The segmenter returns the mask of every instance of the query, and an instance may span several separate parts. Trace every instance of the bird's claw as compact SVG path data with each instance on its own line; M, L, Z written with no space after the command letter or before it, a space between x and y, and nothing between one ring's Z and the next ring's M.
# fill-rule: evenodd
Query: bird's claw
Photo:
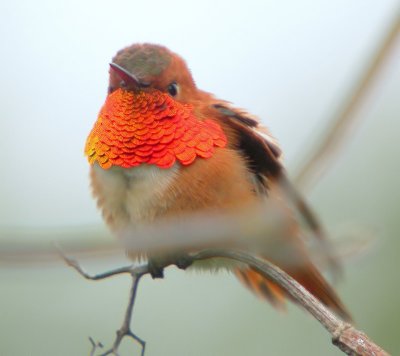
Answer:
M164 268L169 265L172 264L176 265L179 269L185 270L188 267L193 263L192 259L187 254L183 253L173 254L165 256L161 258L160 257L154 258L154 257L149 259L148 264L149 270L151 275L153 279L158 278L164 278Z
M150 274L153 279L160 278L164 278L164 264L159 262L154 259L149 259L148 264L148 266Z

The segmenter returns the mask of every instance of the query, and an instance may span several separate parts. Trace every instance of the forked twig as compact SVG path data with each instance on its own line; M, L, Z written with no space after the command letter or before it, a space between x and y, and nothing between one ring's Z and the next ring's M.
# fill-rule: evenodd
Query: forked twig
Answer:
M222 249L206 249L188 256L191 262L213 258L227 258L239 261L250 266L259 273L276 283L283 289L299 304L321 323L332 336L332 342L345 353L349 355L370 356L388 356L389 354L373 342L363 333L350 324L342 320L331 312L299 283L275 265L265 260L253 256L248 253L236 250ZM138 284L141 277L149 273L151 269L148 264L137 266L124 267L93 276L88 275L79 265L76 261L66 256L60 251L61 255L66 262L80 273L84 278L92 280L98 280L110 277L118 274L129 273L132 275L133 281L128 305L122 326L117 332L117 336L112 347L100 356L113 354L118 355L118 349L122 339L126 336L131 337L139 343L142 347L141 356L144 356L145 348L145 341L140 338L131 331L130 327L134 302L135 301ZM95 343L91 340L93 351L97 348ZM174 263L168 263L164 268Z
M104 356L112 354L118 355L118 349L122 340L126 336L132 338L140 344L141 348L141 356L144 356L145 350L145 341L132 332L130 326L131 322L134 303L136 296L138 285L141 278L144 275L143 272L137 272L133 268L131 274L133 279L130 293L129 302L125 314L124 320L122 325L120 329L116 332L117 336L116 337L113 345L110 349L100 355ZM140 270L141 265L137 270Z
M66 263L77 271L80 275L89 280L96 281L108 278L116 275L129 273L132 277L132 284L130 292L129 300L123 323L119 330L117 330L115 339L112 347L106 351L100 354L100 356L104 356L112 354L117 355L119 347L124 337L130 337L139 343L141 347L141 356L144 356L146 343L145 341L132 332L130 327L132 316L134 303L135 301L138 287L141 277L150 272L147 264L138 266L131 265L115 269L99 274L93 276L84 271L77 261L65 255L59 247L58 252ZM92 345L90 356L95 356L95 352L99 347L101 348L104 346L100 343L95 343L93 339L90 336L89 339Z
M96 342L92 339L94 338L89 337L89 340L92 345L92 350L91 348L90 356L95 356L95 353L98 348L103 348L103 344L100 342Z

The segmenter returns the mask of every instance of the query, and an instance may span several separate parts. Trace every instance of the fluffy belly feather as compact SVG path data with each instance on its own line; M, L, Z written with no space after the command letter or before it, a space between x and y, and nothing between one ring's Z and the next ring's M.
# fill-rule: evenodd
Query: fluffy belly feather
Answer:
M117 167L113 167L107 170L103 169L99 165L93 164L91 171L91 178L94 195L106 221L112 230L117 233L119 230L129 228L141 223L151 223L160 212L166 209L165 200L161 198L171 185L180 167L176 165L168 169L162 169L152 165L143 165L128 169Z

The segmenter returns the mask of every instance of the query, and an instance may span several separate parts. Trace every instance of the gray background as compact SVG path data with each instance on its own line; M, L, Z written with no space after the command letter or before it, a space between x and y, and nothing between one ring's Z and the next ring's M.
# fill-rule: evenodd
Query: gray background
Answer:
M154 42L166 45L187 59L198 86L259 116L279 140L284 150L289 171L293 174L312 149L313 144L350 91L398 7L397 0L279 1L113 1L20 1L0 3L0 60L1 76L0 134L1 169L0 188L0 243L41 244L69 236L70 240L91 237L97 230L101 241L113 239L104 228L88 188L88 165L83 155L83 145L106 95L108 63L117 50L134 42ZM364 254L346 259L344 279L337 290L353 314L358 326L394 355L400 352L399 331L400 310L399 261L400 145L398 141L400 129L400 51L399 46L359 114L359 124L330 170L311 191L309 198L333 237L344 242L350 235L373 242ZM164 281L154 281L146 276L140 288L134 319L134 330L148 342L148 355L340 355L339 351L330 345L329 336L316 321L291 304L286 315L278 312L246 291L231 275L190 274L171 269ZM94 284L85 281L62 264L16 264L0 264L0 355L88 355L90 335L109 345L121 321L130 282L125 276ZM122 257L111 261L86 262L92 272L121 264ZM129 341L121 348L127 354L140 349Z

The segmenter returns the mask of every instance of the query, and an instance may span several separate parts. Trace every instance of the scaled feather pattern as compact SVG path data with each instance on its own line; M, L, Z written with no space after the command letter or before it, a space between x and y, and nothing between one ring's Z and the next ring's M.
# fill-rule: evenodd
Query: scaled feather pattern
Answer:
M196 118L191 105L179 103L173 99L167 94L157 90L150 92L140 91L134 92L121 89L117 89L109 95L87 140L85 150L90 164L97 162L102 168L107 169L113 166L129 168L144 164L154 164L161 168L171 168L177 161L184 165L190 165L197 157L208 158L212 156L216 147L226 147L227 140L222 128L214 121L210 119L200 120Z

